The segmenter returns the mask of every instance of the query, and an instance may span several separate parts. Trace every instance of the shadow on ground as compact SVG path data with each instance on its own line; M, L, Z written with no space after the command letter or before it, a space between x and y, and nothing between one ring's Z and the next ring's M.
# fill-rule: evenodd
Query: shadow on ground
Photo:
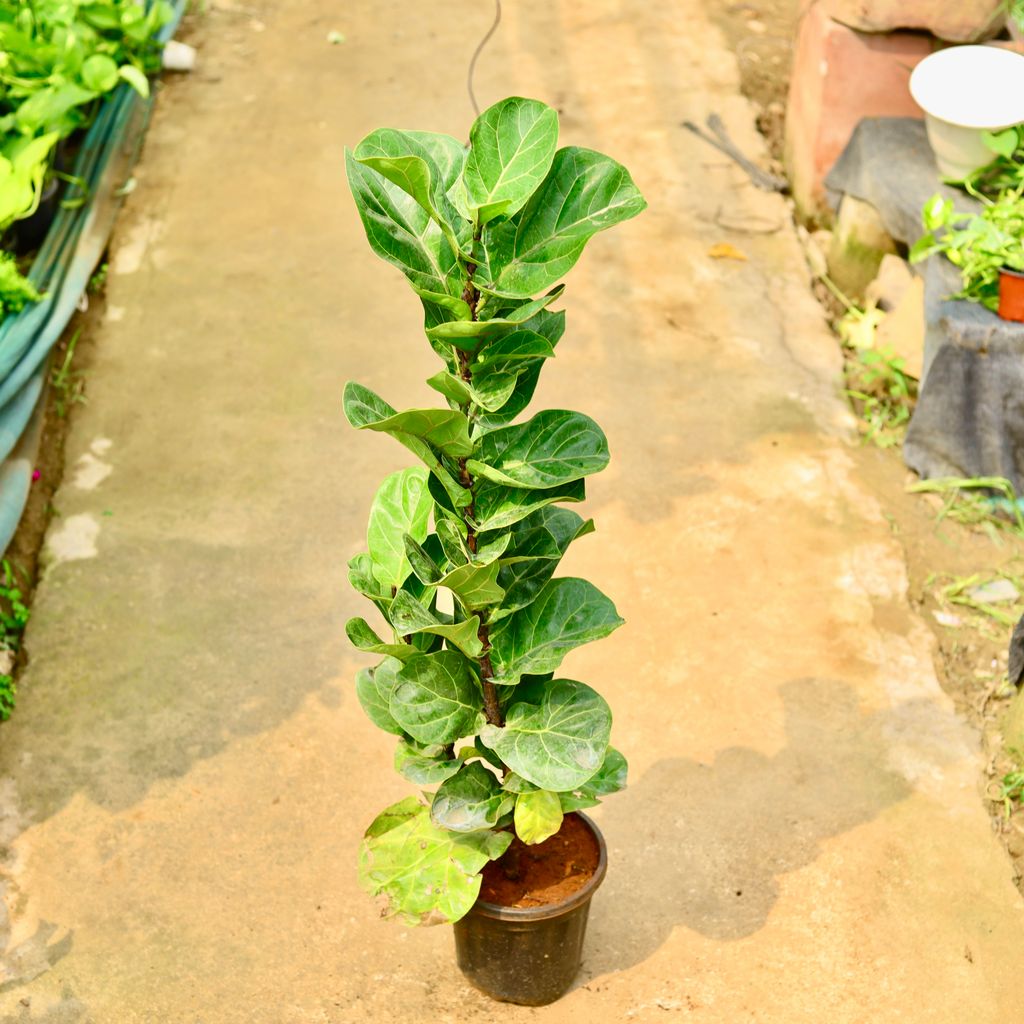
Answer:
M819 855L821 841L865 823L912 792L905 778L886 767L894 729L898 733L909 712L919 722L940 712L928 700L873 714L862 714L852 688L833 679L803 678L783 686L787 743L774 757L741 746L723 750L710 765L678 757L658 761L626 793L607 802L601 824L612 851L612 871L594 906L585 975L592 976L632 966L654 954L678 925L724 942L746 938L764 926L779 895L778 877L808 865Z

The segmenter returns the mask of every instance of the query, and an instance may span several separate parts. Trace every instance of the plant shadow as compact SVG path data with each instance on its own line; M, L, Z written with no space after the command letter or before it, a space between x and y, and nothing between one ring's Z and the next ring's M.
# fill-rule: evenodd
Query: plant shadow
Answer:
M888 766L895 735L923 737L918 754L931 764L947 763L961 752L945 712L931 701L920 700L872 714L862 713L852 688L832 679L803 678L783 686L787 744L773 757L743 746L724 749L710 765L679 757L657 761L627 793L606 802L600 823L610 847L611 871L592 909L591 932L582 980L642 962L656 952L678 925L712 939L726 942L744 938L763 928L779 896L779 877L814 862L822 841L869 821L913 792L906 778Z

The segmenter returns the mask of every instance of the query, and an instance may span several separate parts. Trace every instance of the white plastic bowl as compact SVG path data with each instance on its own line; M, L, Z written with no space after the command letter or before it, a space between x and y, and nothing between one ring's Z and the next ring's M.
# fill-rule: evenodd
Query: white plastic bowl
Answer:
M1024 122L1024 55L995 46L964 45L951 47L931 54L917 65L910 77L910 91L913 98L925 112L927 133L941 175L947 179L960 180L992 160L995 154L982 141L981 130L998 130Z

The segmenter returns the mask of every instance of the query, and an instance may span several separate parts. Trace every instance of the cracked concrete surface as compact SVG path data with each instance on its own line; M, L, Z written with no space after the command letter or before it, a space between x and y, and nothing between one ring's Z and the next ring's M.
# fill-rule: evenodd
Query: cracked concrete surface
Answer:
M258 1L245 7L220 3L192 23L202 70L166 84L115 248L108 317L69 441L69 466L27 641L31 657L15 718L0 730L0 1020L7 1024L281 1024L491 1020L644 1021L1015 1024L1024 910L979 798L979 741L955 716L933 673L930 635L908 607L902 558L879 507L856 478L849 419L837 393L839 359L813 298L783 200L753 191L739 171L678 126L717 110L744 151L760 147L730 56L697 2L511 5L479 68L476 91L485 104L511 92L538 96L560 108L563 140L607 151L627 163L651 205L642 217L594 241L568 283L568 334L544 376L536 405L581 408L606 427L614 460L589 490L599 533L574 546L562 571L591 578L616 601L628 624L606 642L573 653L566 670L602 690L616 711L616 743L631 757L631 788L595 813L609 843L612 867L595 901L581 981L561 1003L542 1010L494 1006L462 982L445 928L409 932L380 922L354 880L360 832L383 804L409 792L390 770L391 742L364 719L351 688L360 660L344 641L343 622L361 606L344 581L378 479L407 460L390 439L349 431L339 410L343 381L355 376L400 407L429 399L423 380L436 369L403 279L369 252L343 182L342 149L379 124L467 132L464 67L492 15L486 5ZM749 261L710 260L707 249L727 240Z

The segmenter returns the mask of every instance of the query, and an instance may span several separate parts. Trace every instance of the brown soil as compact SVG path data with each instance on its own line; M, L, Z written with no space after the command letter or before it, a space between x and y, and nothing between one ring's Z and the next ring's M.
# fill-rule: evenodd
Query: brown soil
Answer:
M484 868L480 899L501 906L523 908L555 905L564 901L584 886L597 870L599 862L599 846L591 831L576 814L568 814L559 832L540 844L527 846L516 837L504 855Z
M85 379L91 360L95 337L104 314L105 304L103 288L88 290L88 307L74 315L50 357L50 372L64 364L69 343L77 336L70 366L69 391L63 395L47 383L43 429L35 462L35 473L26 504L15 533L4 554L11 566L25 602L29 607L38 580L39 556L45 533L51 519L61 513L51 502L63 476L65 441L76 406L85 402ZM19 651L14 675L16 683L30 653L24 647ZM101 266L107 261L104 254Z
M799 16L799 0L706 0L707 11L734 51L739 65L742 92L755 103L758 128L766 138L771 156L777 163L782 157L785 108L796 29Z

